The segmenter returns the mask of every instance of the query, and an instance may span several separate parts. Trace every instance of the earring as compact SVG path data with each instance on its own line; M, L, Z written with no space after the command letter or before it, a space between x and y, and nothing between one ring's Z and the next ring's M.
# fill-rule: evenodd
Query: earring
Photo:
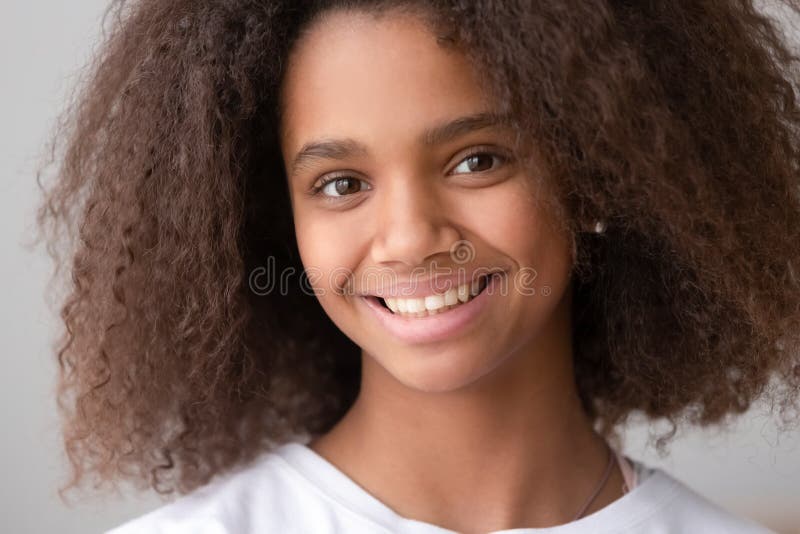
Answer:
M593 232L597 234L601 234L605 232L606 226L606 222L603 220L598 220L595 224Z

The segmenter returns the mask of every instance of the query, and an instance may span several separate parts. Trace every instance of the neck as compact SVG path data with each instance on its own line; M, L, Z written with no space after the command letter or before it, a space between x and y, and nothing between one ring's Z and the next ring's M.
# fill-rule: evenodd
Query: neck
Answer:
M309 445L398 514L462 532L482 532L515 528L552 526L571 521L583 503L592 494L608 462L608 449L582 410L573 376L570 336L551 328L547 339L536 338L536 349L524 347L487 375L462 388L452 391L432 393L411 389L398 382L368 354L363 354L362 381L359 397L343 419L327 434ZM606 486L585 513L591 513L619 497L622 474L615 468Z

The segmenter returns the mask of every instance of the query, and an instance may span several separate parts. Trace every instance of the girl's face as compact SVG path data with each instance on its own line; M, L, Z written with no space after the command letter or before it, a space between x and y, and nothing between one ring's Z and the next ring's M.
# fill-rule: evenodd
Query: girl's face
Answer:
M381 375L422 391L446 391L462 387L490 373L510 357L544 358L553 353L553 339L569 334L554 321L563 320L568 286L571 256L568 236L558 230L542 207L537 205L534 185L544 177L522 169L512 156L515 138L509 129L494 119L495 111L480 89L467 58L455 49L442 47L424 22L410 15L387 15L379 19L362 12L333 12L314 24L293 50L282 89L281 149L286 167L298 245L302 261L323 308L337 326L364 350L365 369L382 369ZM422 319L397 316L362 294L390 294L406 283L411 289L400 295L439 295L492 269L505 271L475 300Z

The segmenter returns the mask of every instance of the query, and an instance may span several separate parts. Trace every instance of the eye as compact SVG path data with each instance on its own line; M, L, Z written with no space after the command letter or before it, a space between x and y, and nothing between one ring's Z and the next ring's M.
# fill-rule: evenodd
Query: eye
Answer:
M484 148L479 148L474 150L465 157L461 161L453 170L454 173L459 174L490 171L504 164L510 159L506 156L488 151ZM493 165L496 160L497 164Z
M335 176L323 178L319 184L313 187L311 191L312 195L316 195L323 192L326 197L336 198L350 195L369 188L368 184L364 181L351 176Z

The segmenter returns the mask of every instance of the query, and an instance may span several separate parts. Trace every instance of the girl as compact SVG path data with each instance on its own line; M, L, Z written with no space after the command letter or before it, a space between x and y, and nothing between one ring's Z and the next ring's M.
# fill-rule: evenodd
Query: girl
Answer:
M662 471L620 454L620 427L632 413L705 426L725 422L768 391L788 415L797 401L800 207L797 109L791 56L777 26L747 2L415 1L142 1L116 5L114 26L57 139L66 141L64 160L39 214L58 260L58 228L72 228L71 290L61 310L67 333L58 348L65 445L75 475L61 490L77 489L86 480L112 485L124 479L180 498L110 531L114 533L244 533L649 532L760 533L768 530L723 510Z

